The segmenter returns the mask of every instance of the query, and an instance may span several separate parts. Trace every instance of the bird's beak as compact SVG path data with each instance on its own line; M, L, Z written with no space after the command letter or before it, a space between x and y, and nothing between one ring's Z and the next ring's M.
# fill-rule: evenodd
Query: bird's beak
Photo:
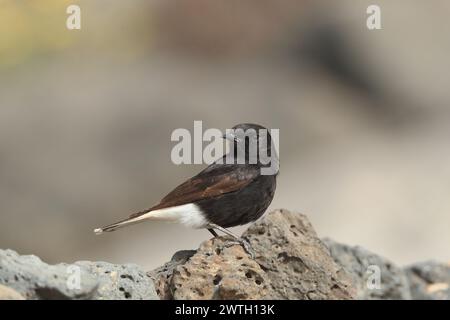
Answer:
M225 133L223 136L223 138L232 142L236 142L238 143L242 140L241 139L232 133Z
M235 141L235 137L236 138L232 133L226 133L224 134L223 135L223 139L229 140L230 141Z

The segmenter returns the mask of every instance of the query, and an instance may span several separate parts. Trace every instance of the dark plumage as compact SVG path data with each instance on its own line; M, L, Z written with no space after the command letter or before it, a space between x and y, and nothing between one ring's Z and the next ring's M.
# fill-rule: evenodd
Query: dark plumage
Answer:
M264 164L258 155L255 163L251 163L252 156L250 152L251 138L258 142L258 150L263 149L270 158L278 163L278 159L269 132L267 136L267 146L260 144L258 130L266 128L253 124L239 124L232 129L236 130L241 129L245 131L249 129L255 130L257 134L248 136L229 135L223 136L233 142L233 164L226 163L227 154L195 176L180 185L167 195L156 205L146 210L133 214L126 219L99 229L94 230L97 234L116 230L117 228L147 220L160 220L175 221L194 228L208 228L216 237L215 228L233 236L233 234L224 228L245 224L256 220L261 217L273 199L276 187L276 174L270 175L261 175L261 168L270 167L271 163ZM245 158L245 164L238 164L238 159L242 159Z

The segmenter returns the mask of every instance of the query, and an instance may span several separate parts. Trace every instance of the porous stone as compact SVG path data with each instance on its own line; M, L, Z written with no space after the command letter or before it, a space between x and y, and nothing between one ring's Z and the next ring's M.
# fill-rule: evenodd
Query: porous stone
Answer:
M116 265L104 262L96 262L82 261L71 264L64 263L53 265L49 265L43 262L37 257L33 255L20 255L12 250L0 250L0 284L12 289L27 299L154 299L158 298L151 279L137 265Z
M450 299L450 264L431 261L415 264L404 268L398 267L389 260L360 247L341 244L330 239L320 239L305 215L285 210L276 210L267 214L249 227L241 237L250 244L254 255L250 255L241 244L228 236L215 238L203 242L197 250L186 250L175 253L171 260L155 270L145 273L139 266L132 264L114 264L103 262L79 261L71 264L63 263L52 265L46 264L34 255L21 255L11 250L0 250L0 299L236 299L412 299Z
M409 280L411 291L412 299L441 300L450 300L450 263L441 263L434 261L426 261L428 262L423 262L412 265L405 268L407 276Z
M338 243L330 239L323 239L330 251L332 256L338 264L342 266L352 277L357 289L357 299L369 299L373 300L382 299L399 299L406 300L411 299L410 286L404 270L388 260L359 246L350 246Z
M264 271L269 281L267 297L275 299L354 299L356 292L352 280L345 270L333 260L328 249L318 237L315 231L305 215L285 210L277 210L267 214L261 219L248 228L242 237L248 240L256 253L255 260Z
M166 263L162 266L154 270L148 272L148 274L152 279L155 285L156 291L160 298L160 299L167 300L173 299L172 293L170 287L170 281L174 270L177 266L182 265L187 262L188 259L193 256L197 252L194 250L183 250L175 253L172 257L170 261Z
M220 237L203 242L197 252L189 258L186 262L175 267L172 276L169 281L170 290L174 299L261 299L265 298L268 292L268 280L264 272L256 261L252 260L239 244L235 244L228 238L224 238Z

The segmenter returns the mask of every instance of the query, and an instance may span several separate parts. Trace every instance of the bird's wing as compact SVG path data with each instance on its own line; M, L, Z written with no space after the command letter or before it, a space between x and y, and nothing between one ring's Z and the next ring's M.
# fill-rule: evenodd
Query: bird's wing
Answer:
M191 178L177 187L163 198L159 204L147 210L133 214L129 218L133 218L153 210L171 207L199 201L207 198L211 198L239 190L247 185L257 177L259 176L260 172L259 168L251 166L241 165L217 165L213 164L195 176Z

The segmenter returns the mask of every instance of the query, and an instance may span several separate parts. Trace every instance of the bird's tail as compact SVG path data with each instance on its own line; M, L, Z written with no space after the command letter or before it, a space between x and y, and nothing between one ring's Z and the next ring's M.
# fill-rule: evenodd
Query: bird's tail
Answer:
M151 213L151 210L147 210L145 211L139 212L131 215L130 217L112 224L99 228L94 229L94 233L98 235L103 233L104 232L111 232L116 230L117 229L130 225L138 223L143 220L149 218L149 213Z
M94 230L95 234L100 234L104 232L110 232L123 227L141 222L145 220L153 220L179 222L185 225L195 228L201 228L208 224L200 208L196 205L191 203L187 204L169 207L162 207L158 205L146 210L139 212L133 214L126 219L120 221Z

